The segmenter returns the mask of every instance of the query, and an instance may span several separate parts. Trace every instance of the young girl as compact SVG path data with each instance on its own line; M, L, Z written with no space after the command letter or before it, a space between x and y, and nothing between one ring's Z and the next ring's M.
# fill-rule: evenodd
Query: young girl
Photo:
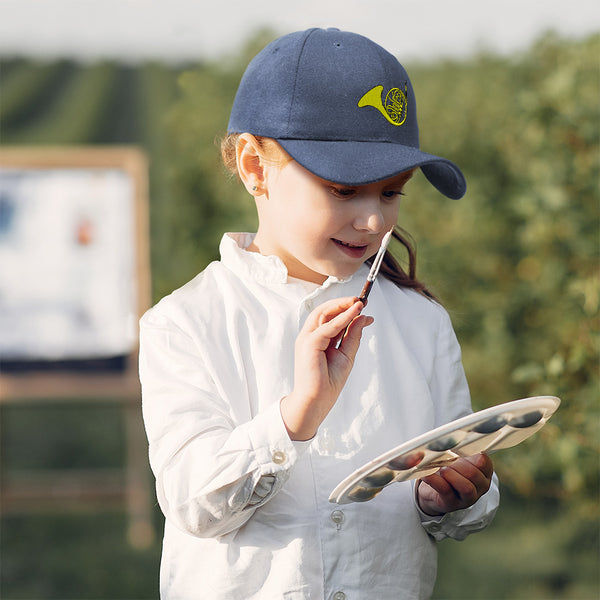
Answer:
M407 73L393 56L363 36L331 29L314 29L287 35L269 44L248 66L235 99L223 154L256 202L260 226L256 234L226 234L221 241L221 259L149 311L141 321L140 375L143 388L143 408L159 502L166 519L161 570L161 597L172 599L280 600L429 598L436 574L436 541L448 536L460 539L490 523L499 499L491 461L486 455L464 458L417 482L393 483L369 502L334 505L327 500L335 485L366 462L413 437L472 411L457 342L447 313L415 278L413 252L398 232L394 236L411 251L408 274L388 254L365 307L357 298L384 234L396 225L403 188L417 167L437 189L452 199L465 194L464 178L455 164L419 150L415 97Z

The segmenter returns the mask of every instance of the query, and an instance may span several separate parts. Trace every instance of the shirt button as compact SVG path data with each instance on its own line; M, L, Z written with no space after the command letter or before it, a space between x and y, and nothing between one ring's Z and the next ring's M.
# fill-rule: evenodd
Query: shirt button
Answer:
M272 455L272 459L274 463L279 464L283 464L286 460L286 456L284 452L279 451L275 451Z
M346 595L344 592L338 591L339 592L335 592L333 596L333 600L344 600L346 599Z
M338 529L340 529L341 525L344 521L345 517L343 512L340 510L336 510L331 513L330 517L332 521L336 524Z

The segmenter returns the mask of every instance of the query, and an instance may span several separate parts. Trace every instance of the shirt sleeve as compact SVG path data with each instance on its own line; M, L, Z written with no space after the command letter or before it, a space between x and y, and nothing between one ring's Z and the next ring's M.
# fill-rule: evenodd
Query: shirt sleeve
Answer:
M438 340L431 386L432 396L435 400L436 410L436 427L469 414L472 412L469 390L461 358L461 350L447 312L442 308L442 318L438 334ZM462 540L471 533L485 528L491 523L499 504L499 486L497 477L494 473L490 489L478 501L469 508L456 511L437 517L433 517L421 511L415 497L415 502L422 524L426 531L438 541L447 537Z
M144 420L149 443L150 463L156 479L157 498L165 517L181 529L198 537L217 537L231 532L245 524L256 509L272 497L289 477L289 472L307 445L291 441L281 417L278 398L265 410L243 423L233 422L227 399L220 397L215 384L189 336L170 322L145 316L140 324L140 374Z

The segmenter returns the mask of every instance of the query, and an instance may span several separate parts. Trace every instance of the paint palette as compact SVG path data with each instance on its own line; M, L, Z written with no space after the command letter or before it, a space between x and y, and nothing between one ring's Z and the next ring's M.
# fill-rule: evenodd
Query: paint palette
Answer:
M389 484L426 476L434 473L440 468L451 464L460 457L465 457L484 452L489 453L515 446L540 430L557 409L561 400L553 396L540 396L517 400L488 408L453 421L412 439L372 460L344 479L330 494L328 501L341 504L370 501Z

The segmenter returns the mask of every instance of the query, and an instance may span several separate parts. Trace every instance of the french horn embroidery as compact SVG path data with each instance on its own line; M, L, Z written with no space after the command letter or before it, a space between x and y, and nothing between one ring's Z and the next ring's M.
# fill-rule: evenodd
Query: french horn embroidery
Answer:
M398 88L393 88L388 91L383 101L382 98L382 93L384 89L382 85L375 86L364 94L358 102L358 107L371 106L375 108L392 124L396 126L400 126L405 122L407 114L407 83L404 81L404 92Z

